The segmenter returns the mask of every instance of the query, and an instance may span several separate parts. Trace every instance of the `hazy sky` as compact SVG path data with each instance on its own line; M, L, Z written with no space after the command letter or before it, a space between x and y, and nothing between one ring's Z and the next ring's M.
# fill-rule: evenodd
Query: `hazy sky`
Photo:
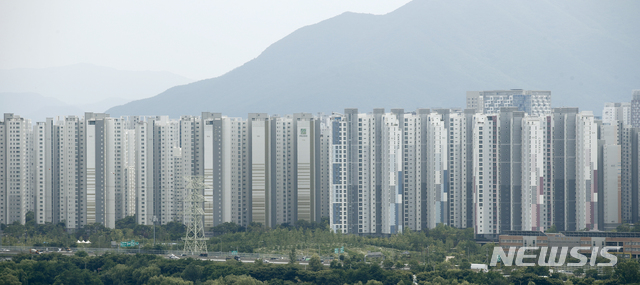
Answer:
M410 1L401 0L270 0L198 1L14 1L0 1L0 69L52 67L80 63L89 63L127 70L144 70L169 71L196 80L219 76L256 57L271 44L301 27L319 22L347 11L365 13L386 14Z

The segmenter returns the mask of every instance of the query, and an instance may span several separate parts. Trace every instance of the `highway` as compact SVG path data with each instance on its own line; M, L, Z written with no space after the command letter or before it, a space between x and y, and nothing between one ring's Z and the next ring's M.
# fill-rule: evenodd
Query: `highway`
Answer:
M30 253L30 249L38 249L42 254L55 253L59 253L65 255L73 255L77 251L85 251L91 256L99 255L107 253L113 253L134 254L139 253L159 255L169 259L172 254L176 259L191 258L215 262L224 262L228 260L233 260L234 256L227 252L215 252L209 253L207 257L196 255L183 255L181 250L169 250L165 251L136 249L106 248L71 248L71 251L67 251L63 248L51 247L36 247L14 246L5 246L0 249L0 255L16 255L22 253ZM283 255L252 253L238 253L241 262L246 263L254 263L256 259L266 260L265 264L288 264L289 260ZM322 265L329 266L331 260L325 257ZM303 261L299 260L297 264L304 265L308 265L308 261Z

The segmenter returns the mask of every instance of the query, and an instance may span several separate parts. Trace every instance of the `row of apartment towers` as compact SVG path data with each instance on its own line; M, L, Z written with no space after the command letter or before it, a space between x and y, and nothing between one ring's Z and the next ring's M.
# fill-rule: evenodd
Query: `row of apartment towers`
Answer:
M205 112L200 116L184 116L179 119L133 116L113 118L106 114L85 113L84 117L66 116L31 124L30 120L6 113L0 129L0 223L25 222L26 211L34 211L37 223L64 222L69 230L97 222L113 229L116 220L133 215L140 224L164 223L183 220L186 176L198 176L204 178L204 225L209 228L228 221L243 225L255 222L271 227L284 223L294 224L297 220L318 221L328 217L332 230L345 233L383 235L401 232L406 228L421 230L445 224L460 228L472 227L477 235L490 237L506 230L544 230L553 225L559 230L610 229L624 222L637 222L639 215L639 133L637 128L618 120L605 123L586 111L579 112L577 108L554 108L544 102L530 105L546 107L541 111L533 112L520 105L478 109L418 109L414 111L374 109L372 113L360 113L354 108L330 115L301 113L283 116L252 113L246 119ZM484 97L496 103L495 94L485 90Z

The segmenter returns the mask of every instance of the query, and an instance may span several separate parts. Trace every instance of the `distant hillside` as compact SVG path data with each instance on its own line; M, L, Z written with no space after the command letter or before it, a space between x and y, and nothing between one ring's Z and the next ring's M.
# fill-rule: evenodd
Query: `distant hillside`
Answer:
M414 109L418 107L464 107L465 91L521 88L553 91L552 106L576 106L600 113L604 101L630 101L631 89L640 88L640 30L640 1L529 1L495 0L464 1L460 0L415 0L389 14L381 16L347 13L298 30L270 46L257 58L222 76L172 88L154 97L135 101L109 110L112 115L196 115L203 111L214 111L233 116L245 116L250 112L265 112L273 114L340 111L346 107L356 107L369 112L373 107Z
M0 70L0 92L11 93L37 93L43 96L56 99L70 105L83 109L88 105L102 112L113 106L135 100L153 96L171 87L192 82L188 79L168 72L144 71L131 71L121 70L88 64L77 64L68 66L37 69L10 69ZM22 106L9 106L14 109ZM5 101L0 101L4 105L8 103ZM8 107L3 105L3 109Z
M0 115L7 113L13 113L27 119L31 119L32 123L45 121L47 117L73 115L80 116L85 113L82 109L65 103L54 98L46 97L36 93L0 93Z

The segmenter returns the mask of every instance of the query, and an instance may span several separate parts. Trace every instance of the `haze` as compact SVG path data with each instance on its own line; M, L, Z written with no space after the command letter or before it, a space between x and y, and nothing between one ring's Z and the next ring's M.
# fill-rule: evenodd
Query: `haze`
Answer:
M316 23L347 11L364 13L385 14L405 4L409 0L354 0L350 1L332 0L327 1L293 0L275 1L242 0L238 1L67 1L0 1L0 69L27 68L41 68L86 63L126 70L145 71L167 71L195 80L215 77L223 74L259 55L266 47L301 27Z

